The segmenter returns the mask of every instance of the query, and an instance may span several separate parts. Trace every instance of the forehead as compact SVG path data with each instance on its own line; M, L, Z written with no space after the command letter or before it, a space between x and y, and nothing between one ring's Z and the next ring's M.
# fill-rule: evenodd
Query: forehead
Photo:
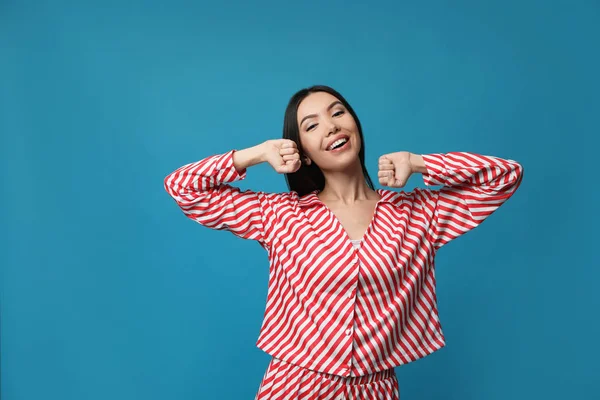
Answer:
M305 116L311 114L317 114L325 110L331 103L340 99L326 92L317 92L309 94L306 98L305 97L299 105L297 115L299 121Z

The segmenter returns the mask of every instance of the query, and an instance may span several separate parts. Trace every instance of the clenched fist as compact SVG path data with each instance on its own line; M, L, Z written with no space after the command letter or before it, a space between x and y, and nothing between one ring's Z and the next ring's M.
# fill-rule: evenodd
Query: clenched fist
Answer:
M405 186L412 173L417 172L411 162L411 153L406 151L402 151L383 155L379 159L379 168L378 173L379 183L382 185L397 188L401 188Z
M264 148L263 159L270 164L277 173L292 173L297 171L301 166L300 155L295 142L288 139L274 139L264 142Z

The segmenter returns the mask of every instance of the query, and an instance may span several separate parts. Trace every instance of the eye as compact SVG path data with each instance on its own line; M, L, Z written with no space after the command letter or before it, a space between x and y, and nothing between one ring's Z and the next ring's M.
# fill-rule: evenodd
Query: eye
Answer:
M314 124L309 126L305 129L308 131L310 130L318 124Z
M333 116L341 115L345 113L343 112L345 111L341 110L333 114Z

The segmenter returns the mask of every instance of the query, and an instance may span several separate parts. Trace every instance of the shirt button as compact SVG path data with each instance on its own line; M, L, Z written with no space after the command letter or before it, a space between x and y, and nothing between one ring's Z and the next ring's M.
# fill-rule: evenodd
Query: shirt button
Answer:
M352 330L351 328L346 330L346 335L349 336L352 334Z
M360 262L358 261L360 260L356 259L352 261L352 264L357 264Z
M351 298L349 299L353 298L355 292L353 288L348 294L348 298Z

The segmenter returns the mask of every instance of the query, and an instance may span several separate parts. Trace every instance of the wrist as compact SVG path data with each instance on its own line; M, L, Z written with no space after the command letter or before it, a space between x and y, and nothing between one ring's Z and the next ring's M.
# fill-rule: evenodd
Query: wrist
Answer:
M409 153L409 161L413 172L426 173L427 173L427 169L424 161L422 156L417 154Z
M261 145L255 145L255 146L247 148L240 150L235 150L233 154L233 164L237 171L240 172L250 167L263 162L264 151Z
M256 159L258 163L266 162L267 160L267 155L269 151L269 147L272 146L271 141L267 140L255 146L256 154Z

